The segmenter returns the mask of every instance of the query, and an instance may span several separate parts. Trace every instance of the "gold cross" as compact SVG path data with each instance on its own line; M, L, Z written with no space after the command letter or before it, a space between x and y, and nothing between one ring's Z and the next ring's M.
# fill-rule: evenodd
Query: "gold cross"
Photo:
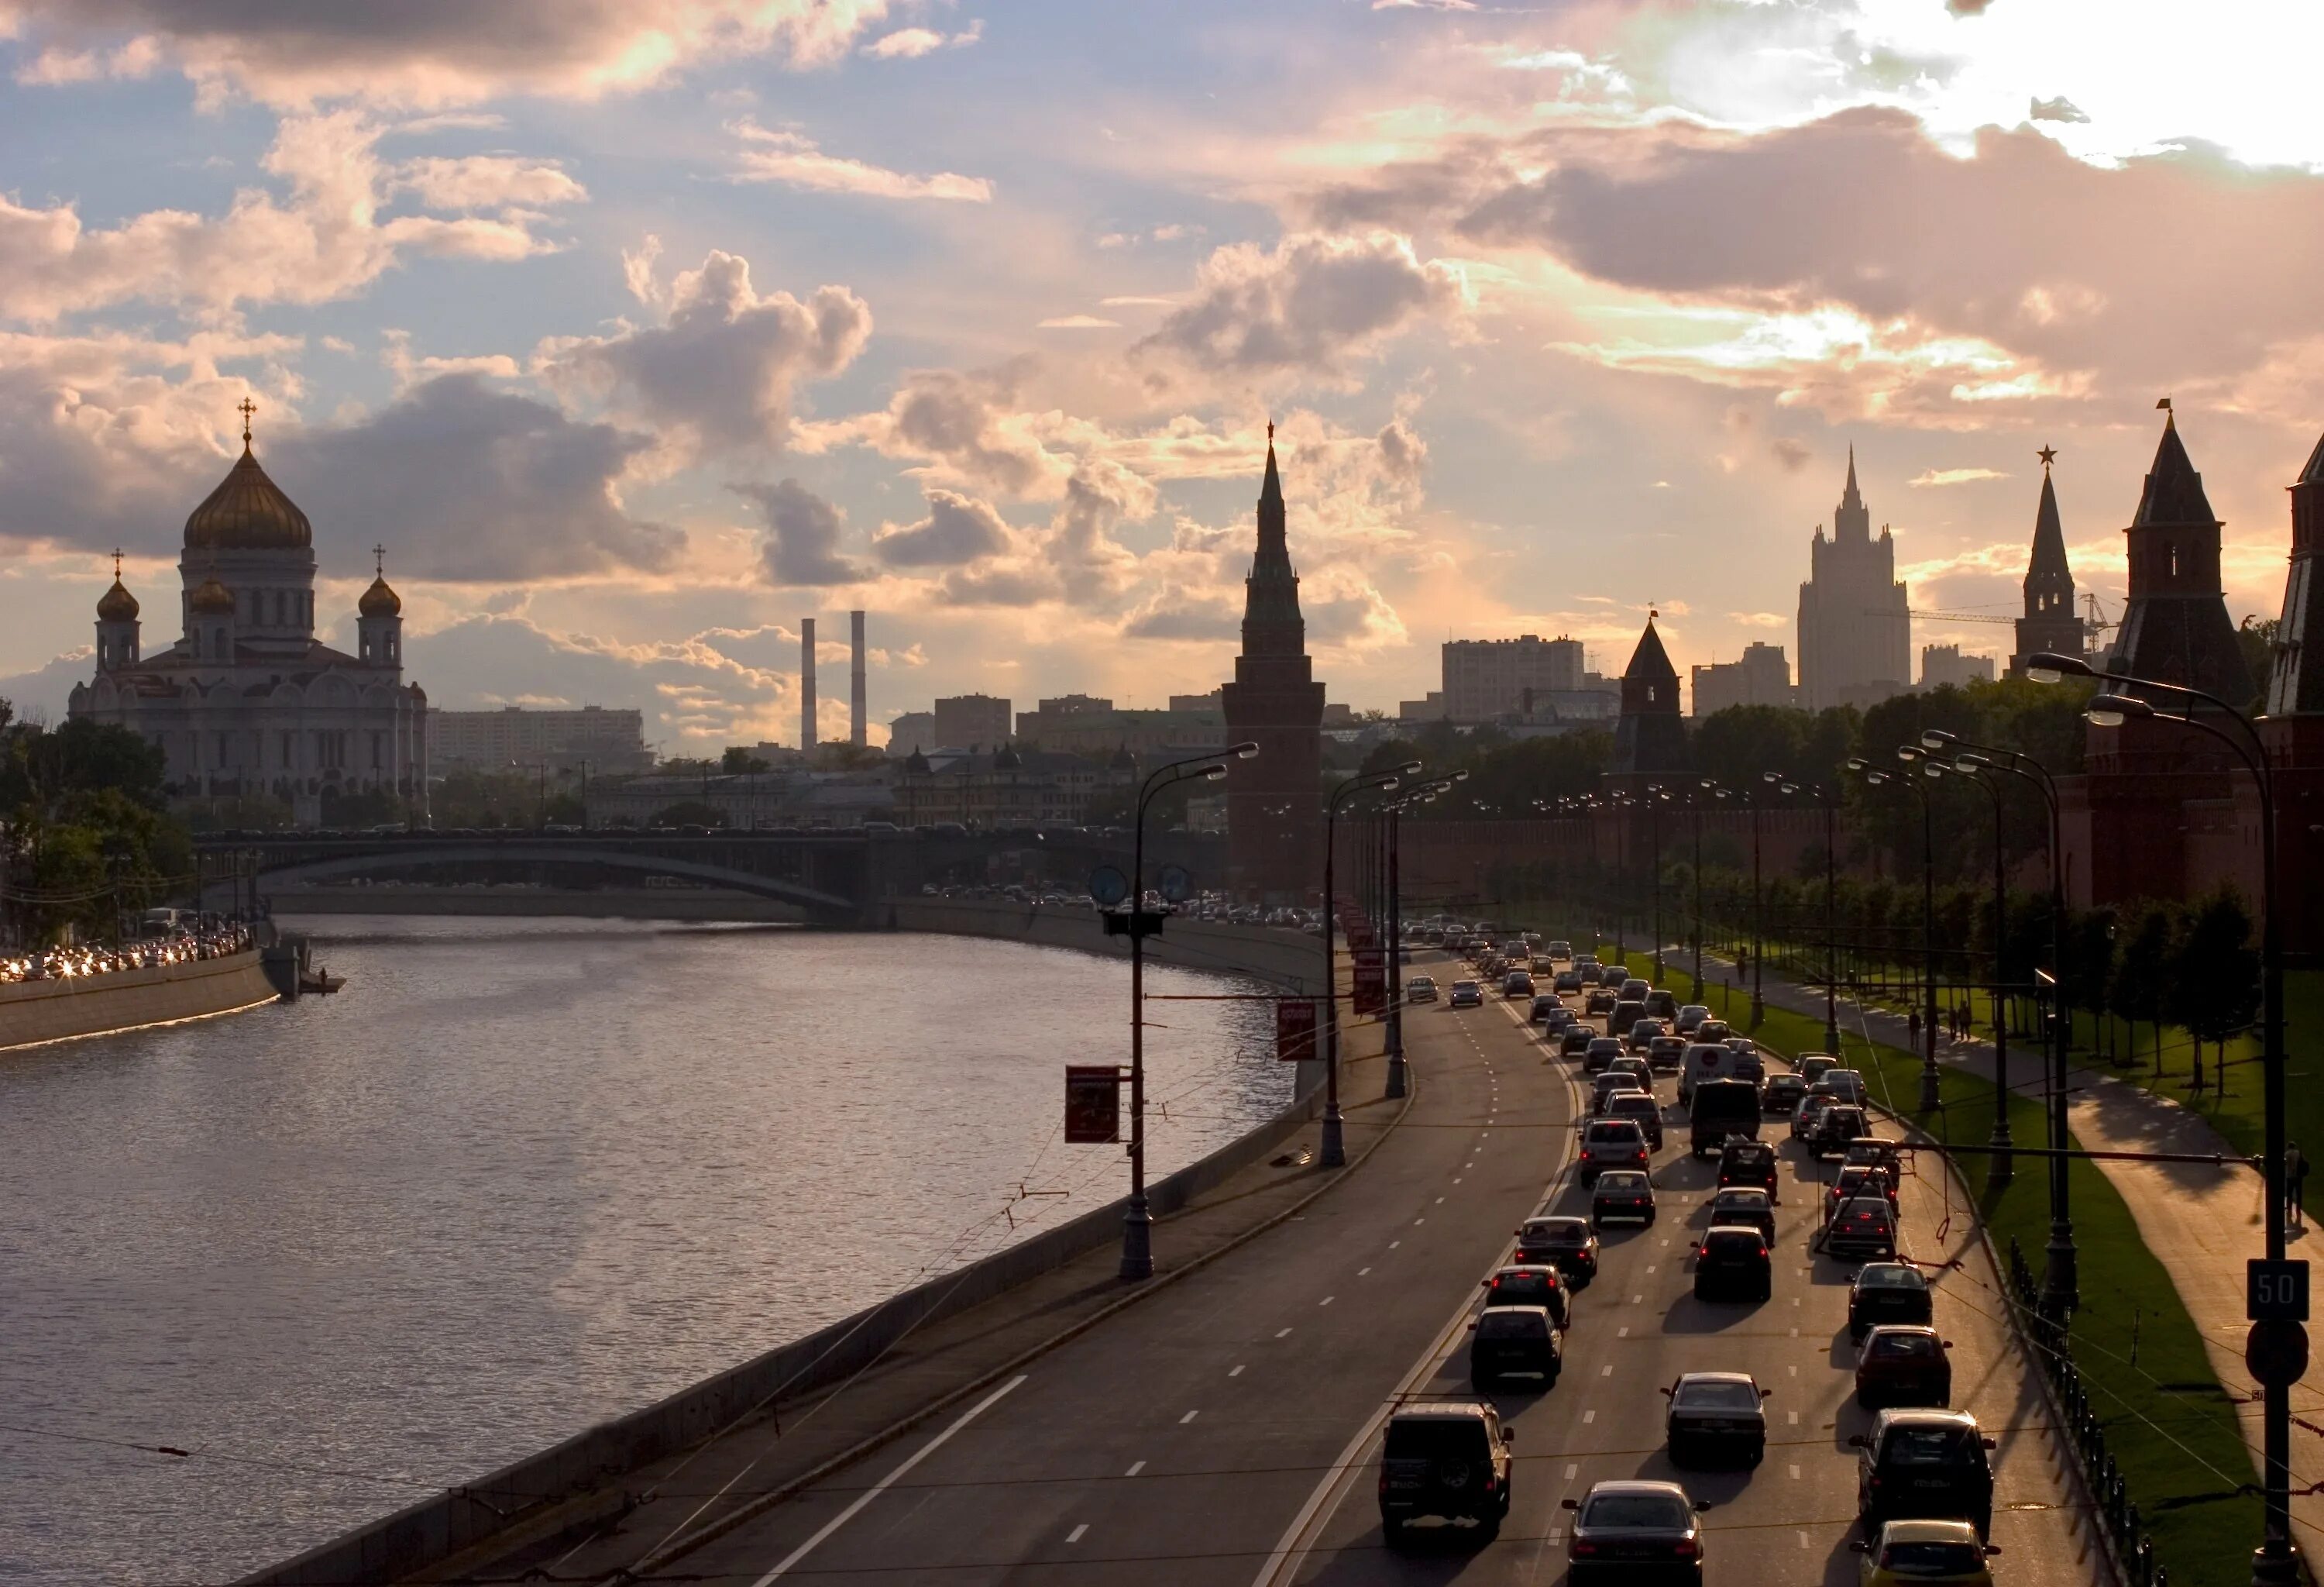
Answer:
M237 404L237 408L244 417L244 426L243 436L246 447L252 440L251 418L256 411L256 404L246 395L241 403Z
M119 582L122 567L124 553L117 546L112 553L115 577L115 583Z
M383 563L384 549L383 544L375 544L374 549L375 559L375 574L383 578Z

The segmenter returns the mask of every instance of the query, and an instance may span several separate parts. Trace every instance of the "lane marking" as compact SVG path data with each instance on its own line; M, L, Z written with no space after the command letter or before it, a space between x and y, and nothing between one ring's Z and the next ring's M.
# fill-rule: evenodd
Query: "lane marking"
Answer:
M1065 1541L1069 1545L1078 1543L1089 1529L1088 1524L1084 1523L1075 1527L1068 1535Z
M1028 1379L1026 1374L1019 1374L993 1390L870 1488L754 1582L752 1587L766 1587L787 1573L816 1547L869 1506L872 1500L936 1452L980 1415Z
M1400 1239L1390 1241L1388 1249L1393 1250L1397 1249L1400 1245Z
M1618 1338L1627 1338L1629 1333L1629 1329L1626 1324L1618 1329Z
M1135 1477L1143 1470L1148 1462L1142 1459L1134 1462L1130 1466L1125 1473L1125 1477Z
M1440 1196L1435 1199L1435 1204L1443 1204L1445 1199L1443 1196Z
M1186 1425L1194 1421L1199 1414L1199 1409L1191 1409L1179 1419L1179 1425Z
M1578 1474L1579 1468L1577 1463L1570 1463L1565 1468L1564 1478L1569 1481L1574 1479Z
M1425 1223L1425 1214L1415 1219L1415 1226L1418 1226Z
M1240 1376L1245 1370L1245 1364L1238 1364L1231 1370L1227 1375L1231 1379Z
M1794 1481L1800 1480L1801 1468L1796 1464L1790 1464L1787 1468L1791 1479Z
M1796 1410L1787 1412L1787 1425L1795 1426L1799 1425L1799 1414Z
M1656 1266L1654 1264L1648 1264L1645 1270L1647 1275L1651 1275L1656 1271Z
M1630 1298L1630 1304L1637 1305L1643 1304L1643 1294L1634 1294Z
M1802 1530L1797 1533L1800 1548L1804 1551L1812 1547L1809 1535L1805 1530Z
M1336 1297L1328 1296L1317 1304L1323 1306L1327 1306L1332 1304Z
M1370 1266L1367 1266L1360 1269L1357 1276L1360 1277L1364 1276L1368 1276L1372 1269Z
M1601 1378L1610 1378L1613 1371L1612 1364L1607 1363L1601 1369Z
M1582 1420L1583 1425L1588 1426L1593 1424L1595 1419L1596 1413L1593 1409L1584 1411Z
M1290 1327L1286 1327L1277 1332L1274 1337L1279 1340L1290 1334L1294 1330Z

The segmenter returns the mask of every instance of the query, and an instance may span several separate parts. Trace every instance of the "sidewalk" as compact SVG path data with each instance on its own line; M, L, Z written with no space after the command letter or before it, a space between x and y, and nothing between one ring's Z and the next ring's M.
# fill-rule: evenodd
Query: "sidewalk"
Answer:
M2104 1069L2077 1065L2068 1070L2069 1127L2083 1149L2223 1155L2231 1166L2101 1160L2096 1165L2127 1205L2145 1246L2159 1255L2200 1335L2212 1369L2227 1395L2245 1400L2238 1417L2256 1472L2261 1460L2262 1425L2255 1385L2243 1361L2246 1261L2264 1253L2264 1180L2236 1161L2241 1155L2202 1118ZM2299 1491L2324 1475L2324 1398L2304 1384L2292 1391L2293 1436L2291 1457L2295 1535L2305 1554L2324 1545L2324 1496ZM1907 1018L1841 995L1837 1001L1841 1028L1896 1048L1915 1051ZM1939 1063L1991 1079L1996 1057L1989 1040L1939 1044ZM2047 1090L2038 1047L2012 1048L2010 1074L2012 1093L2039 1100ZM1820 989L1769 981L1763 992L1767 1004L1821 1019L1825 997ZM2288 1232L2287 1251L2293 1256L2310 1255L2305 1223Z

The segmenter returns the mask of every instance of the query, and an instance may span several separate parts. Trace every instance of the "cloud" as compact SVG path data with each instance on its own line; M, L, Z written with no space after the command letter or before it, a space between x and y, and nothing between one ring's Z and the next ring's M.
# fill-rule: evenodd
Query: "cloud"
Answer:
M965 47L981 40L983 23L978 19L958 32L948 34L925 27L905 27L881 36L862 46L860 53L872 58L885 60L918 59L945 49Z
M825 153L807 135L792 130L770 130L745 117L729 125L728 130L745 142L731 180L745 182L775 182L808 190L895 199L927 199L989 203L993 196L990 180L947 172L927 176L911 175L855 160Z
M146 211L109 228L88 229L71 203L39 208L0 195L0 315L36 323L138 300L215 312L243 303L317 303L347 296L412 254L507 262L549 251L529 216L513 208L497 216L404 215L383 219L377 213L390 192L409 188L432 206L437 193L484 193L494 182L538 189L560 182L567 199L583 191L552 167L514 161L482 167L462 161L424 161L399 168L379 159L374 146L386 128L357 112L283 119L261 164L289 189L287 201L261 188L240 189L225 215L214 217L172 209Z
M1961 467L1944 469L1928 469L1906 482L1910 486L1917 488L1938 487L2011 477L2007 474L1984 467Z
M587 198L586 189L553 161L541 161L504 155L478 155L460 157L425 157L404 161L397 169L392 188L415 193L429 208L449 210L475 210L510 206L538 207L577 202Z
M597 396L678 438L688 455L778 451L787 443L792 421L792 392L802 380L835 374L852 363L872 334L870 308L844 287L824 286L804 303L785 291L761 297L752 285L747 259L712 249L698 270L680 273L670 285L667 322L660 327L626 329L612 336L544 342L533 366L552 385L568 393Z
M1084 314L1075 314L1043 319L1038 323L1037 329L1104 329L1120 328L1120 322Z
M2046 99L2035 97L2030 101L2028 114L2030 120L2072 124L2088 124L2090 118L2064 96Z
M1181 590L1166 590L1124 622L1121 632L1126 638L1184 641L1218 642L1236 639L1240 633L1241 614L1226 599L1193 596Z
M886 411L856 427L885 452L930 458L963 482L1012 496L1043 494L1060 485L1070 470L1070 460L1053 458L1016 406L1019 370L1006 368L974 372L928 370L908 372L899 382Z
M1803 441L1794 437L1779 437L1770 443L1769 451L1779 466L1788 472L1796 472L1804 466L1812 457L1812 449Z
M887 526L874 535L871 548L875 558L891 567L958 567L1006 550L1012 541L1008 526L991 504L938 488L927 492L929 516L909 526Z
M1416 321L1431 316L1457 317L1467 303L1467 285L1459 270L1441 261L1421 262L1406 237L1380 232L1357 235L1297 235L1285 239L1270 251L1243 243L1217 249L1199 270L1195 299L1167 316L1157 330L1138 345L1140 351L1173 355L1202 370L1258 374L1289 372L1335 379L1351 361Z
M1380 430L1376 438L1379 448L1383 470L1391 480L1406 485L1416 484L1426 463L1428 452L1426 443L1399 417Z
M763 546L764 567L771 583L788 586L825 586L859 582L866 577L865 570L836 552L844 527L844 517L834 504L808 490L794 478L786 478L775 484L744 484L729 487L760 507L769 533Z
M424 377L457 374L508 379L521 378L522 373L514 357L498 354L445 356L411 355L410 331L391 328L381 330L383 347L381 361L396 377L399 392Z
M484 5L423 4L342 5L218 4L216 0L12 0L9 18L43 80L73 81L104 71L141 74L163 61L184 73L210 102L236 91L272 104L298 106L337 98L412 106L468 104L513 94L591 99L656 87L716 60L772 56L796 69L829 66L890 13L890 0L662 0L650 6L598 0L494 0ZM115 40L125 42L101 65L93 57Z

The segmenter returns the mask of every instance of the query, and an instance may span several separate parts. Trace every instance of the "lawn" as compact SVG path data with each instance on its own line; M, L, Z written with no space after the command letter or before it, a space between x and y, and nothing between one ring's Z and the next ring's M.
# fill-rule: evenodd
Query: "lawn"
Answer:
M2107 1428L2109 1444L2175 1587L2244 1587L2262 1523L2252 1461L2194 1326L2161 1262L2145 1248L2126 1204L2095 1164L2076 1160L2068 1175L2085 1303L2071 1324L2070 1348ZM1941 1109L1927 1117L1916 1114L1922 1062L1914 1054L1843 1030L1842 1057L1864 1073L1874 1097L1908 1117L1940 1142L1983 1145L1992 1133L1995 1090L1990 1082L1950 1067L1941 1072ZM2005 1253L2013 1236L2038 1272L2049 1236L2050 1213L2046 1163L2020 1158L2015 1180L1997 1186L1988 1182L1989 1157L1969 1152L1955 1160L1998 1251ZM1754 1034L1763 1045L1785 1056L1824 1048L1822 1020L1769 1007ZM1730 988L1713 979L1702 1001L1742 1029L1749 1019L1748 988ZM2038 1102L2012 1097L2012 1137L2022 1145L2041 1145L2046 1129ZM1635 952L1627 956L1635 974L1649 973L1652 955ZM1673 987L1692 983L1683 967L1665 956ZM2313 1139L2324 1149L2324 1099Z

